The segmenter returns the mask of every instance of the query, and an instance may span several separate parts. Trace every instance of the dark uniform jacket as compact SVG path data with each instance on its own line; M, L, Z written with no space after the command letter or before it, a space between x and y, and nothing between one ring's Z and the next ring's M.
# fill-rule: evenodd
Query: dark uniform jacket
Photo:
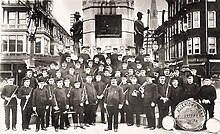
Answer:
M104 97L104 103L105 103L109 106L118 106L119 104L123 104L124 101L122 100L124 100L123 97L124 99L123 90L121 87L117 86L115 86L111 85L106 91Z
M134 105L140 105L142 101L141 96L141 94L139 90L140 86L139 84L134 84L136 85L131 84L129 87L128 91L126 95L126 100L128 100L129 104ZM136 91L137 95L138 96L133 96L133 93L134 95Z
M210 104L214 104L214 100L218 97L216 95L216 91L215 87L214 87L211 85L203 85L200 89L199 93L199 97L198 97L202 102L202 99L207 99L212 103Z
M43 89L37 88L35 89L33 93L32 104L33 107L44 107L48 105L49 103L49 93L46 87L41 88Z
M23 107L25 105L26 101L28 101L27 105L25 106L28 107L32 107L32 102L33 88L29 87L26 87L22 86L18 91L18 95L17 95L20 100L21 98L20 106ZM31 97L27 100L26 97L27 95L31 95Z
M158 88L156 84L152 83L150 84L145 85L144 89L144 93L143 104L145 106L150 106L152 102L156 103L157 102L158 94Z
M93 82L95 90L96 90L98 96L101 96L99 95L104 94L104 92L106 85L104 82L100 81L99 82L95 81L96 82Z
M198 99L199 88L198 84L194 83L190 84L187 83L183 85L183 99L185 100L191 98Z
M165 84L158 83L157 85L158 89L158 99L160 100L161 97L165 97L169 98L170 94L170 92L168 88L168 84L165 83Z
M176 88L172 86L169 87L170 95L170 104L172 105L176 105L180 102L182 101L182 97L183 91L181 86L177 86Z
M52 103L54 107L55 106L58 105L59 108L65 108L67 104L68 106L69 102L67 101L67 97L66 93L65 88L61 88L57 87L54 91L54 95Z
M5 101L4 104L7 104L8 101L6 101L5 98L8 97L10 98L15 91L15 94L17 94L17 91L16 91L18 87L15 85L8 85L4 86L4 87L1 94L1 98L5 100ZM17 105L17 101L16 98L12 98L8 105L8 106L11 105Z
M84 85L85 90L87 95L88 100L90 105L95 105L97 102L97 93L93 83L89 83L87 81Z
M35 77L31 77L30 80L30 88L31 86L34 90L37 86L37 82ZM23 78L22 79L21 84L22 82L21 86L23 86L24 80L27 76Z
M87 98L86 97L85 90L82 88L77 88L79 89L73 88L75 89L71 90L70 95L70 105L74 107L75 106L79 106L80 103L84 103L85 102Z

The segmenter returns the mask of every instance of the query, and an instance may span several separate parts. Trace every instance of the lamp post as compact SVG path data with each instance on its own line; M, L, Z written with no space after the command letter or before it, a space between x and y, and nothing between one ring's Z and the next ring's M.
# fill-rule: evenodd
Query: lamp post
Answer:
M31 9L29 13L30 14L29 17L28 27L28 31L27 31L29 35L29 39L31 44L30 45L30 50L29 63L28 68L33 68L35 67L34 56L34 50L35 36L38 24L37 13L36 6L36 2L35 0L34 6L35 7Z
M187 29L187 25L185 24L187 24L186 9L183 9L181 18L182 20L182 28L183 42L183 66L188 66L189 65L188 62L187 47L187 34L186 33Z

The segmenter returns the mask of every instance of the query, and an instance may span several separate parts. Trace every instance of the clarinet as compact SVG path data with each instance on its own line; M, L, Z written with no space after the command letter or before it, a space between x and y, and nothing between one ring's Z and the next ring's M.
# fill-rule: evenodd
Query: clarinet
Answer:
M28 102L30 99L30 97L27 99L26 100L24 106L22 110L25 110L26 107ZM31 88L31 90L29 94L28 95L30 96L32 92L33 90L33 88Z
M17 92L18 88L18 85L15 90L12 94L10 98L6 104L5 106L9 106L8 105L11 101L12 100L12 96Z

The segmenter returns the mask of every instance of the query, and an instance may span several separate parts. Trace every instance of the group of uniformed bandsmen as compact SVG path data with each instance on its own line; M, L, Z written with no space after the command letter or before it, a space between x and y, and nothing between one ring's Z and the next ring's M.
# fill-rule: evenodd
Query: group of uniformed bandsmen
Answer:
M17 98L21 99L20 103L22 115L22 128L25 132L30 129L29 126L32 114L34 113L36 117L36 132L41 129L46 131L50 124L54 126L56 133L60 128L65 130L71 125L68 118L71 113L73 119L74 129L87 127L95 125L96 121L96 113L98 109L101 113L101 122L105 123L105 116L107 115L108 128L104 131L114 130L116 133L118 130L118 113L121 117L120 123L125 123L129 126L134 125L134 113L136 116L136 126L140 128L140 114L146 114L148 124L145 128L152 130L156 128L155 107L158 106L159 113L158 128L162 128L162 119L170 113L174 116L174 111L177 104L185 99L195 100L201 103L209 114L209 118L214 116L214 101L216 98L216 89L212 86L210 77L204 77L204 83L201 87L201 78L196 75L196 70L184 68L180 70L177 68L173 71L169 68L160 68L157 61L151 62L149 55L144 54L144 49L140 49L140 55L136 56L130 56L130 50L126 48L126 55L117 54L117 48L113 48L113 53L104 55L101 52L101 48L97 48L97 53L91 60L85 48L83 48L76 61L72 61L71 55L67 53L63 54L64 59L58 70L56 67L56 62L52 62L49 68L44 68L38 71L35 77L32 69L28 69L25 76L22 80L20 88L14 84L14 76L7 77L7 84L2 91L1 96L4 100L6 130L10 130L10 111L12 111L12 129L16 132L17 114Z

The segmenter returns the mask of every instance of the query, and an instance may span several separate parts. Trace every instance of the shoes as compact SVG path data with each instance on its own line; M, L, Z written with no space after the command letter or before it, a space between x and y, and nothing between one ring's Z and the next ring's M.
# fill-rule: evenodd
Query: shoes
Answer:
M70 126L71 125L67 125L66 128L69 128Z
M107 124L105 123L107 122L103 121L100 123Z
M55 132L58 132L58 129L56 127Z
M42 130L47 131L47 129L46 128L42 128Z
M114 129L114 132L118 132L118 130L116 129Z
M59 129L63 130L67 130L67 128L65 127Z
M160 125L158 125L157 128L162 128L162 126Z
M27 131L27 129L23 129L23 131Z
M105 129L103 130L105 131L109 131L113 129L107 129L109 128Z
M89 124L85 124L86 127L90 127Z
M81 129L85 129L85 127L84 126L80 126Z
M25 129L30 130L32 129L28 127Z
M5 131L8 131L10 129L8 128L7 127Z
M17 130L15 127L11 129L14 131L18 131Z
M136 124L137 127L140 127L140 124Z
M144 129L148 129L149 127L150 126L145 126Z
M126 124L129 126L133 126L133 124Z
M154 130L156 128L154 127L150 127L149 131L150 130Z
M40 129L36 129L35 132L38 132L39 130Z

